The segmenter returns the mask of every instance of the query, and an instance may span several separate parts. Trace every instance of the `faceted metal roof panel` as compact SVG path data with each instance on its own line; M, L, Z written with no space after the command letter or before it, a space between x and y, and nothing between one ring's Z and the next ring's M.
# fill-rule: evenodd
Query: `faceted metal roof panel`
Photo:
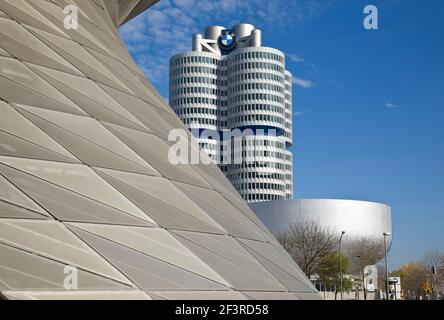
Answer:
M156 2L152 0L0 0L0 294L9 299L292 299L318 299L319 295L309 281L241 198L219 169L213 165L173 165L168 160L168 152L172 143L168 139L169 130L180 128L187 130L138 68L121 42L116 28L136 16ZM79 30L69 30L64 27L64 6L73 4L79 9ZM66 288L67 267L77 270L78 286ZM199 152L196 142L188 135L192 153Z

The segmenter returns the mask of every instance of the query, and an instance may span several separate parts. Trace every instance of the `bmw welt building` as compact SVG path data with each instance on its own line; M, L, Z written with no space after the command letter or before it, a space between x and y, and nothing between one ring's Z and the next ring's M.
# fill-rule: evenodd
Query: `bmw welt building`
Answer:
M167 156L171 146L168 135L174 129L181 128L188 133L187 129L144 76L120 40L117 29L156 2L149 0L64 1L34 0L30 1L0 0L0 299L320 299L316 289L215 165L173 165ZM79 29L66 28L64 18L67 4L78 12ZM188 135L187 143L194 140Z

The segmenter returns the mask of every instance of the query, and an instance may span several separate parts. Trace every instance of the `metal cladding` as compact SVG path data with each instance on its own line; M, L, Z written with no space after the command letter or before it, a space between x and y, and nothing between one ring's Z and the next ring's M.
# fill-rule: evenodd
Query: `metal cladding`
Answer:
M300 199L296 200L276 201L250 204L250 206L266 226L275 234L285 232L291 224L303 222L309 220L319 222L321 226L331 231L339 236L342 231L346 232L343 238L343 242L345 248L355 240L366 238L383 242L383 233L392 232L391 217L391 208L384 204L372 202L351 200L327 199ZM387 240L391 243L391 235Z
M168 160L168 150L172 144L167 137L171 129L185 127L140 71L121 42L116 28L149 7L154 1L82 0L0 0L0 294L10 299L320 299L314 287L247 205L216 166L190 165L172 165ZM64 28L64 5L76 5L79 13L79 28L75 30Z

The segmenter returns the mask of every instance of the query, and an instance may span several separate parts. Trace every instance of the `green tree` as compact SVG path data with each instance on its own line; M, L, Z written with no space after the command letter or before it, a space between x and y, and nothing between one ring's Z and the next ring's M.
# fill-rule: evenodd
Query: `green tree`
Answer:
M444 253L437 251L432 251L427 254L421 262L411 262L403 265L397 270L391 273L392 276L397 276L401 277L401 285L403 292L404 299L417 299L421 296L428 299L436 299L444 284ZM434 267L435 273L432 273L432 267Z
M335 296L335 300L337 299L337 295L340 291L340 272L341 270L340 265L342 264L343 283L342 286L343 292L348 292L352 289L353 285L353 281L349 278L345 276L349 273L350 267L350 263L348 258L342 255L341 256L336 252L332 251L321 259L318 270L319 281L331 287L336 287Z
M425 292L427 280L427 270L425 266L420 263L416 262L412 262L403 265L397 270L391 273L392 276L397 276L401 277L401 285L403 293L405 299L410 299L414 298L417 299L421 296L424 296L426 292Z

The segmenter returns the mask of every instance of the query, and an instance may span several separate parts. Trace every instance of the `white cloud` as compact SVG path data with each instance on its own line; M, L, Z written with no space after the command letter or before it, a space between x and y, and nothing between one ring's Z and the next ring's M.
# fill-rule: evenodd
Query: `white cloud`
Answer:
M147 14L146 19L149 20L149 23L155 25L155 24L160 25L165 24L168 18L162 11L156 10L151 10L153 11L148 11Z
M314 84L311 80L306 80L294 77L292 80L292 83L299 86L303 88L311 88L315 85Z
M316 74L319 72L318 67L318 66L313 63L310 62L301 56L295 53L287 53L286 55L287 61L290 61L296 63L300 63L304 64L310 68L310 74Z
M341 81L339 80L338 76L334 76L336 75L332 76L328 81L328 83L329 83L338 88L343 88L345 87Z
M193 0L175 0L175 4L179 7L189 8L190 7L193 5Z
M290 61L295 62L304 62L305 60L305 59L296 54L287 54L287 58L288 57Z
M312 109L310 108L308 109L306 109L301 111L297 111L293 113L293 116L296 117L304 115L312 111Z
M397 106L392 103L388 102L387 101L384 105L385 107L391 109L392 108L396 108Z
M240 22L244 22L253 24L264 30L282 31L289 27L302 24L317 16L325 9L324 0L296 0L292 1L284 0L265 1L249 0L162 0L145 12L122 27L120 31L121 36L133 57L146 74L163 95L167 95L169 57L183 51L191 50L192 36L196 33L203 33L205 28L210 25L222 25L228 27ZM273 36L269 34L264 37Z

